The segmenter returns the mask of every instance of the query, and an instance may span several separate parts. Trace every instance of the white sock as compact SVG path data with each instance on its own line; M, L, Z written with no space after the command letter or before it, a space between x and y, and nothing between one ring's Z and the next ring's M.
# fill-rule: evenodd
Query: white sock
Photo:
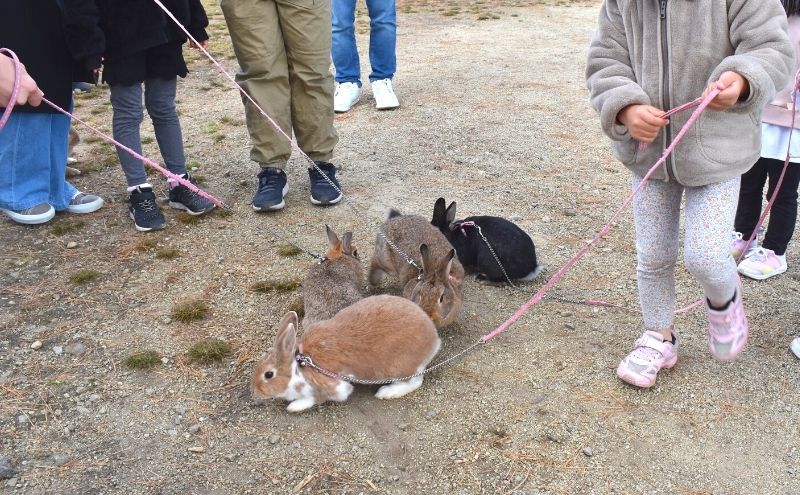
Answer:
M135 186L128 187L127 190L129 193L134 191L139 188L148 188L152 189L153 188L152 184L146 182Z

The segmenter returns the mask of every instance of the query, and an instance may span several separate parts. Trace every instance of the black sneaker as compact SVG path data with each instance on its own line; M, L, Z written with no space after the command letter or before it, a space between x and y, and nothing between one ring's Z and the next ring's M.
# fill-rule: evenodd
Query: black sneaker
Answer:
M215 207L214 203L208 199L201 196L184 185L180 183L169 190L169 206L175 209L184 210L191 215L196 216L201 215L210 211ZM182 177L187 179L194 184L194 182L187 174Z
M284 197L288 191L287 176L283 170L273 167L264 167L258 175L259 180L258 189L252 200L252 206L255 211L279 210L285 207Z
M129 198L129 210L130 216L134 221L136 230L141 231L147 231L163 229L166 223L164 217L156 203L156 197L151 187L139 187L131 192Z
M341 187L335 176L336 168L333 164L321 161L314 161L324 175L315 168L308 169L310 180L310 188L311 192L310 199L311 203L315 205L332 205L337 203L342 199ZM335 188L331 185L331 181L337 187Z

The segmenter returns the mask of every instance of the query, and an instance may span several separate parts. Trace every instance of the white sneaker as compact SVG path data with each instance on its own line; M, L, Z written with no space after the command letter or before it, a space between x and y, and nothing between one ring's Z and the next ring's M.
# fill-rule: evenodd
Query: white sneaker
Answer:
M360 92L359 86L355 83L349 82L337 83L334 95L334 112L341 113L349 111L354 104L359 100Z
M379 110L384 110L399 108L399 102L393 90L391 79L382 79L371 82L371 85L376 103L376 108Z
M799 358L800 358L800 337L796 337L792 342L790 346L791 351Z
M762 280L784 273L787 269L786 255L776 255L773 250L760 247L748 254L744 260L740 262L737 268L739 273L753 279Z

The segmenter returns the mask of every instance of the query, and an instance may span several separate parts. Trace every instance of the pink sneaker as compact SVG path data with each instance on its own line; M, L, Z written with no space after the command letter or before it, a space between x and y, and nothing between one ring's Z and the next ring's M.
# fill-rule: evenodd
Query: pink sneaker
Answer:
M738 262L745 252L745 249L747 245L747 241L740 232L732 232L731 256ZM748 255L758 248L758 239L757 237L753 239L747 252Z
M745 259L739 263L738 268L739 273L753 279L762 280L784 273L787 269L786 259L785 255L776 255L773 250L758 247L755 251L751 251Z
M710 307L706 299L709 323L709 331L708 340L709 350L716 359L722 361L734 360L743 349L748 339L749 328L743 305L742 288L740 280L733 300L726 309L719 311Z
M627 383L638 387L647 388L652 387L655 383L658 371L671 368L677 363L677 347L670 342L664 342L661 334L654 331L645 331L640 338L635 341L634 350L621 361L617 369L617 376Z

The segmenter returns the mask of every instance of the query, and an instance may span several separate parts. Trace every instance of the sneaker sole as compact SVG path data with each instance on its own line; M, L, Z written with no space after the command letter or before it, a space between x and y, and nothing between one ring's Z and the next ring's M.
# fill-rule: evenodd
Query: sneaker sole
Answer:
M281 202L275 205L267 207L252 205L253 210L257 212L268 211L274 211L282 209L285 207L285 203L284 199L289 190L287 182L282 191L282 198Z
M398 105L392 106L384 106L380 107L376 105L376 109L380 111L394 110L399 108L400 107L399 103Z
M319 206L323 206L334 205L340 202L343 196L341 193L338 197L332 200L325 202L317 200L312 196L310 196L310 202L314 205Z
M633 373L626 367L622 366L621 362L617 369L617 376L626 383L641 388L650 388L654 386L656 382L655 378L652 383L644 381L645 379L639 375ZM663 366L659 370L659 371L673 368L677 362L677 353L672 360L665 362Z
M136 230L140 232L147 232L155 230L161 230L165 228L167 224L162 224L161 226L148 228L149 227L143 227L137 224L134 217L133 213L129 213L130 218L134 221L134 225Z
M749 339L749 330L748 333L745 337L739 348L734 352L728 355L722 356L715 354L714 348L711 344L711 338L709 335L708 347L710 352L712 356L716 361L723 362L728 362L733 361L738 358L738 357L744 349Z
M772 272L765 274L758 272L750 272L737 266L737 271L741 274L749 278L757 280L764 280L783 273L787 272L787 266L779 268Z
M4 212L8 216L17 223L28 225L36 225L45 223L53 219L55 215L55 210L51 207L49 211L45 213L37 215L22 215L10 210L0 208L0 211Z
M209 212L214 209L215 205L213 205L209 208L205 210L198 211L194 211L185 206L183 203L169 201L169 206L174 209L182 210L193 216L197 216L202 215Z
M68 206L67 211L74 214L86 214L94 212L100 209L104 204L103 198L98 198L98 200L90 203L80 205Z

